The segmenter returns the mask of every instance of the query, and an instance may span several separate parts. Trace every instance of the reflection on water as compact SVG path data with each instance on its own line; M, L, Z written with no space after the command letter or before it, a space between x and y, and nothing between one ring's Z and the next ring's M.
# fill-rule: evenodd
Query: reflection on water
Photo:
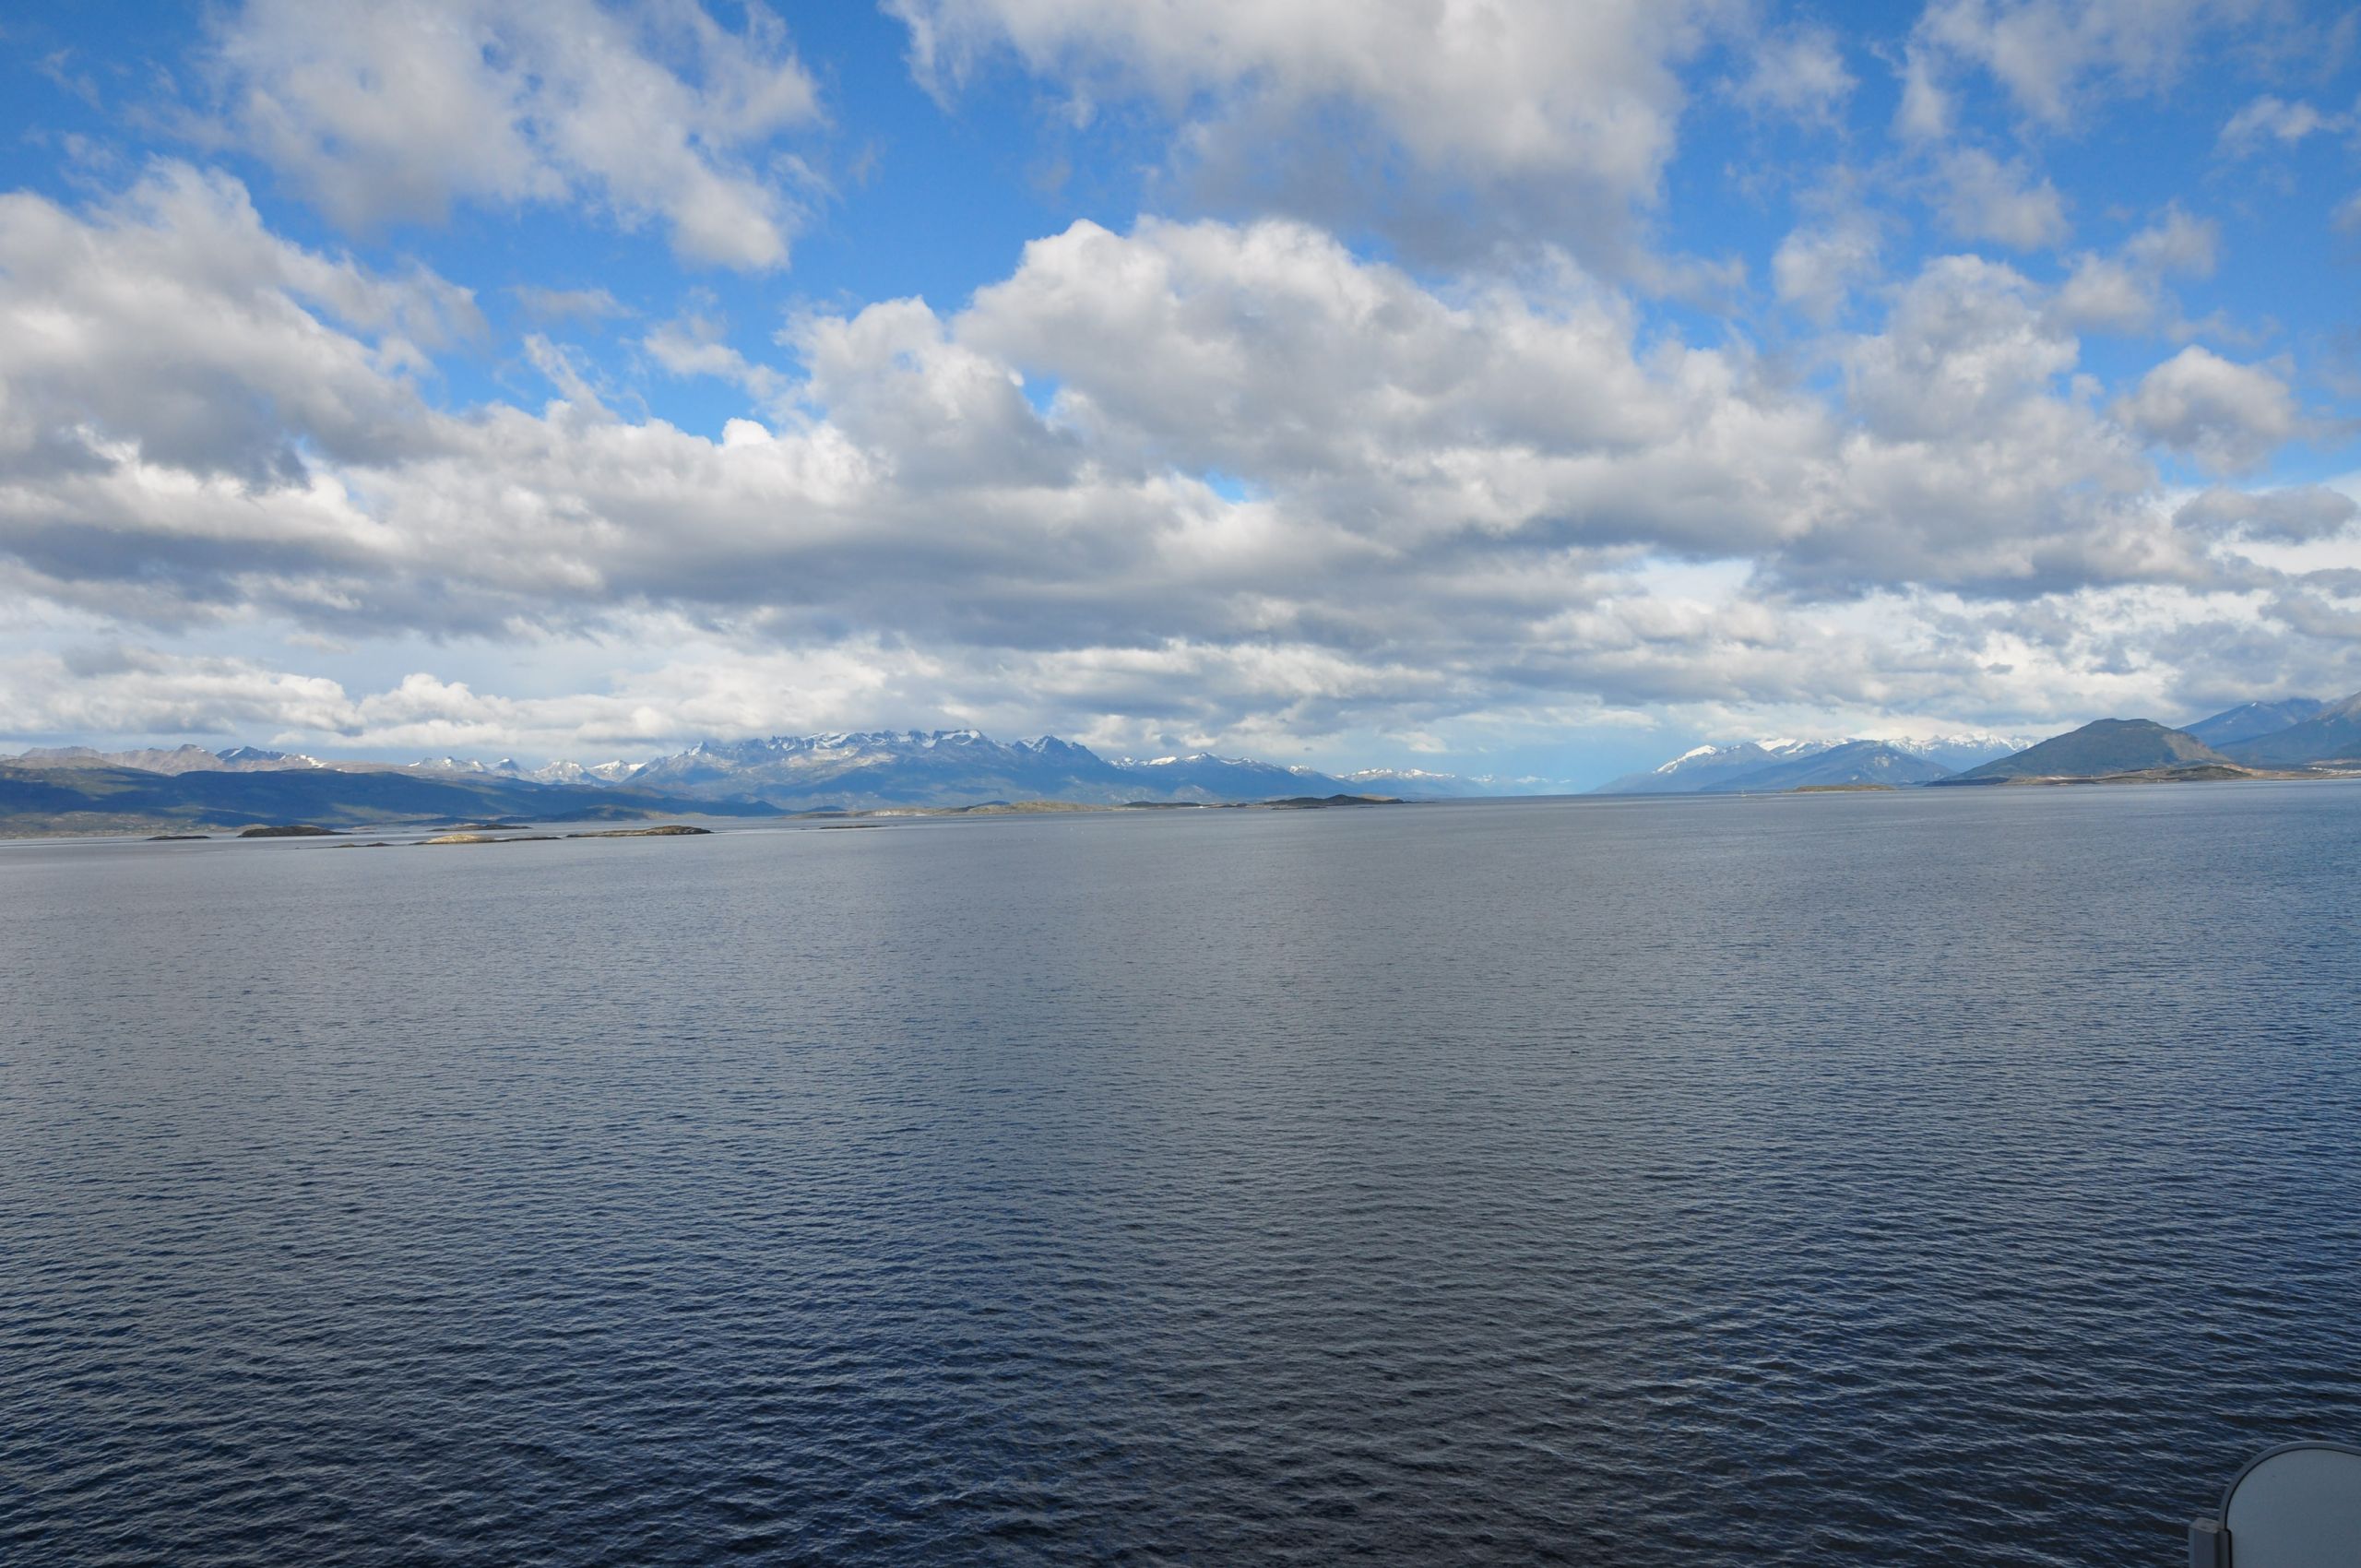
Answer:
M0 1557L42 1563L991 1562L2165 1563L2239 1461L2276 1440L2361 1432L2361 1105L2360 789L2326 785L1458 805L1322 814L1149 814L355 854L320 844L0 846Z

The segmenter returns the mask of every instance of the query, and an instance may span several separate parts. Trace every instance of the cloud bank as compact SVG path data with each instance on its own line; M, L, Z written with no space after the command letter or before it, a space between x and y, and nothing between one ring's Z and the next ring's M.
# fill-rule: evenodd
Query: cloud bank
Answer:
M291 239L249 180L170 153L109 189L0 195L0 732L30 738L237 734L313 746L646 753L701 736L904 721L1061 731L1102 746L1474 754L1553 733L1808 715L1828 729L1915 719L2005 726L2360 683L2361 566L2349 493L2272 467L2337 429L2288 358L2190 322L2177 291L2221 267L2219 223L2176 202L2140 216L2116 244L2076 244L2075 205L2032 156L1958 144L1797 213L1735 317L1668 312L1628 241L1665 201L1685 113L1710 92L1754 135L1825 135L1867 66L1826 30L1740 6L1078 6L1057 0L895 0L918 80L951 104L996 59L1053 87L1078 118L1130 99L1157 104L1194 178L1251 165L1267 209L1070 220L960 298L789 299L750 341L684 290L670 316L623 330L635 362L739 410L706 430L612 393L635 362L585 357L634 307L576 278L505 290L528 321L507 340L468 285L430 264L367 251L370 226L473 203L570 205L593 224L657 224L684 264L782 267L800 217L755 150L821 116L818 87L777 19L758 7L728 28L696 6L437 5L341 13L253 0L213 33L226 132L363 246ZM1892 93L1953 93L1979 75L2038 125L2170 82L2195 43L2260 8L2190 4L2140 28L2105 9L1936 4L1906 36ZM1383 255L1284 195L1291 159L1327 159L1368 137L1391 173L1348 197L1382 204L1448 189L1487 209L1482 253ZM536 695L447 673L492 649L535 671ZM508 391L453 395L445 366L490 353ZM1732 36L1765 43L1751 69L1708 77L1696 61ZM2282 103L2224 139L2302 142Z

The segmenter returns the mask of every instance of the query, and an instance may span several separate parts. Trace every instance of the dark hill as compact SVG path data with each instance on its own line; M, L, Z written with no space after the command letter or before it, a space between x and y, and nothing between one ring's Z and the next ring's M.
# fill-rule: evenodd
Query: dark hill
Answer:
M2271 767L2294 767L2337 762L2361 764L2361 694L2355 694L2325 707L2308 720L2224 748L2234 760L2252 766Z
M2001 782L2017 779L2099 778L2164 769L2230 766L2230 759L2187 733L2144 719L2102 719L2012 754L1954 776L1944 783Z

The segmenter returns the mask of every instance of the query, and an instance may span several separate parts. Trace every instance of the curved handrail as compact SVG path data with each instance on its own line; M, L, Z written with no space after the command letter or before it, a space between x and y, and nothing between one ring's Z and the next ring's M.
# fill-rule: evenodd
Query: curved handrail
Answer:
M2267 1461L2291 1452L2320 1450L2342 1453L2361 1457L2361 1446L2334 1441L2308 1440L2283 1443L2257 1455L2242 1467L2224 1490L2220 1512L2225 1519L2230 1503L2238 1487L2257 1468Z
M2279 1444L2251 1458L2224 1489L2218 1514L2193 1520L2189 1531L2191 1568L2233 1568L2236 1551L2236 1540L2227 1526L2231 1505L2240 1486L2260 1467L2277 1457L2296 1452L2331 1452L2361 1458L2361 1446L2331 1440L2306 1440Z

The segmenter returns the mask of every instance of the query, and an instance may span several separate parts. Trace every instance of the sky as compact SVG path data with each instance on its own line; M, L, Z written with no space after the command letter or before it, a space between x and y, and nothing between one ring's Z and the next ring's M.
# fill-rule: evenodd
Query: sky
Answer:
M0 744L259 743L335 756L642 759L706 738L891 727L1059 734L1120 756L1205 749L1326 767L1404 766L1582 786L1717 739L2053 732L2110 714L2182 722L2244 700L2361 689L2361 15L2301 0L1973 0L1785 6L1767 0L232 0L191 6L37 0L0 14Z

